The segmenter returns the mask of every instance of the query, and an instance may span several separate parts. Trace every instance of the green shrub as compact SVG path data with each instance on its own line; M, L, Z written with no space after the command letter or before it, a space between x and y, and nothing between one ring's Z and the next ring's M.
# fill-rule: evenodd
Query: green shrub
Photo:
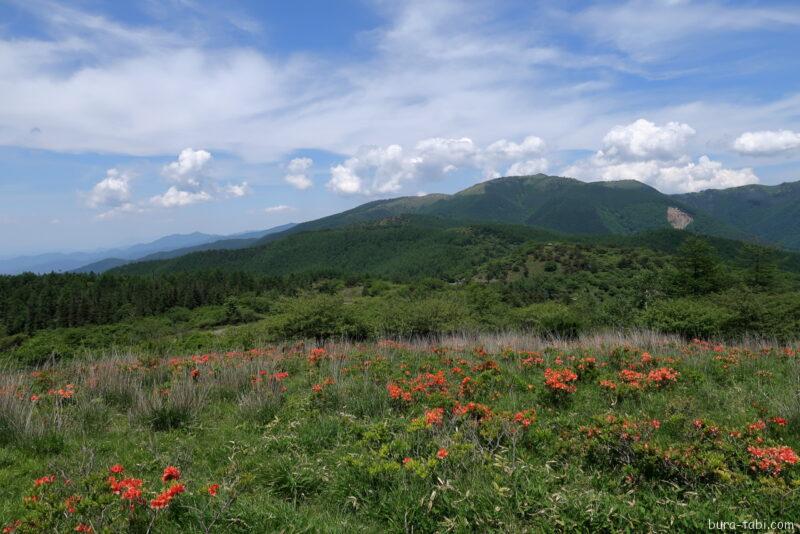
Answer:
M697 300L686 298L661 301L653 304L640 315L639 321L642 326L662 332L679 334L685 337L711 338L725 333L734 315L730 310L707 300Z
M538 303L513 311L520 327L539 334L570 338L576 337L583 328L584 322L573 309L566 305L554 302Z

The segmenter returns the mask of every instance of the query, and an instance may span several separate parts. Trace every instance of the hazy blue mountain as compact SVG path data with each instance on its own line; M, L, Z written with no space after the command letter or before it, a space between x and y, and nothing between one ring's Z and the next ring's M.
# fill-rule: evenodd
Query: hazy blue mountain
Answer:
M87 264L72 270L74 272L92 272L99 273L137 261L145 261L176 258L189 253L207 250L229 250L253 246L260 239L267 235L283 232L293 227L295 223L290 223L265 230L240 233L227 236L207 236L215 239L188 246L171 249L166 249L129 259L117 257L108 257L98 261Z
M151 242L124 247L65 253L47 253L6 258L0 261L0 274L18 274L24 272L40 273L74 271L87 272L85 267L90 266L100 272L122 265L128 262L157 253L191 248L232 239L239 240L256 240L273 231L282 231L293 226L289 224L272 229L226 235L208 234L197 232L189 234L175 234L166 236Z

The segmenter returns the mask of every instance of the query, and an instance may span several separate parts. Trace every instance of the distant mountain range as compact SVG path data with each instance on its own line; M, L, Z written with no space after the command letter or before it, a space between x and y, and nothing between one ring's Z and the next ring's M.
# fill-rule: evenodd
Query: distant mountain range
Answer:
M303 233L342 228L402 216L420 217L430 223L436 219L466 223L496 223L528 226L565 235L588 236L612 235L625 236L664 229L675 229L727 239L750 241L800 251L800 182L770 186L756 185L686 194L668 195L637 181L584 182L575 179L538 174L533 176L499 178L483 182L452 195L437 194L372 201L344 212L300 224L289 224L263 231L225 236L198 233L168 236L153 242L120 249L68 254L49 254L0 260L0 273L67 271L99 273L114 269L120 272L136 272L180 270L190 264L235 269L239 260L253 255L248 249L262 247L274 241ZM241 254L223 253L245 249Z
M224 235L207 234L198 232L187 234L179 234L169 235L148 243L138 244L127 247L68 253L49 253L0 259L0 274L18 274L24 272L42 273L57 272L102 272L142 258L155 259L168 258L210 247L215 248L235 248L239 246L248 246L272 232L281 232L291 228L293 223L266 230Z
M667 195L637 181L588 182L539 174L535 176L499 178L481 183L453 195L440 194L373 201L344 212L293 226L287 230L263 236L250 246L233 251L210 250L159 261L137 262L114 271L125 273L171 272L212 268L279 274L312 270L335 269L355 262L366 267L378 261L393 262L392 256L433 255L437 245L426 236L425 227L430 228L431 235L447 235L446 241L453 244L452 235L471 225L499 224L538 229L542 238L572 235L585 239L594 236L633 236L651 232L681 230L730 240L751 241L793 248L794 243L800 244L797 219L788 220L759 213L759 208L751 204L747 219L736 219L733 208L728 212L719 206L747 203L752 192L745 188L685 195ZM759 186L759 196L771 199L760 204L770 211L783 205L783 214L791 213L795 183L778 186ZM749 225L748 220L760 220L759 215L773 224ZM415 235L423 245L413 246ZM400 230L386 230L397 225L403 226Z

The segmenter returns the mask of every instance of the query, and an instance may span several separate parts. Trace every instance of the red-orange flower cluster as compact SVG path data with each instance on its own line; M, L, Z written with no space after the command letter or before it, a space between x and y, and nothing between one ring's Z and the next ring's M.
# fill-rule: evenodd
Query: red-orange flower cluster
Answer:
M609 380L600 380L599 385L603 388L612 391L617 389L617 385L618 384L613 381Z
M776 476L780 474L786 465L793 465L800 461L797 454L788 446L760 448L751 446L747 448L751 456L751 468Z
M493 414L491 409L487 406L476 402L469 402L464 405L457 403L452 410L453 414L457 416L470 416L479 421L482 421L491 418Z
M536 413L534 409L530 409L518 412L514 416L514 421L519 424L526 428L535 422L536 418Z
M311 365L317 365L319 361L327 356L327 351L323 348L315 348L310 351L308 358L308 363Z
M184 492L186 487L182 484L176 483L161 493L155 498L150 501L150 507L153 509L162 509L167 507L175 496Z
M659 387L661 387L670 383L676 382L679 374L676 370L666 367L654 369L649 372L647 376L647 381Z
M115 476L109 476L107 480L112 492L120 496L121 499L131 501L137 501L141 500L143 479L127 478L118 481Z
M408 402L412 401L412 397L410 392L404 390L399 386L390 382L387 386L387 391L391 399L402 400Z
M38 487L44 485L48 484L52 484L56 479L55 475L51 474L51 475L44 476L36 479L34 482L34 486Z
M312 385L312 392L315 394L321 394L325 388L336 383L332 377L327 377L323 382Z
M775 425L783 427L787 425L788 421L784 418L780 417L772 417L769 421L775 424Z
M635 389L638 389L642 387L642 382L646 376L644 374L630 369L622 369L618 374L619 378L629 386Z
M165 482L172 480L179 480L181 476L180 470L176 467L170 465L165 468L162 475L162 481Z
M74 396L75 392L74 385L72 384L66 384L64 388L54 389L50 389L48 392L49 395L60 397L63 399L70 399Z
M567 368L563 369L555 369L547 368L544 373L545 379L545 386L554 392L561 392L570 394L575 392L577 388L571 383L577 380L578 376L572 370Z
M440 425L443 423L444 409L440 407L438 407L430 410L425 413L425 422L426 426L430 427L436 425Z

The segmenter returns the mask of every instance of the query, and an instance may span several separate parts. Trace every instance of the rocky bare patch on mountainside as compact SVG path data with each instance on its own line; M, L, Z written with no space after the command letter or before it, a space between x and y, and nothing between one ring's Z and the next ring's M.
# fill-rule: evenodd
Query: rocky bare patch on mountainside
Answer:
M685 229L693 220L693 219L690 215L676 207L667 207L667 219L673 228L681 230Z

